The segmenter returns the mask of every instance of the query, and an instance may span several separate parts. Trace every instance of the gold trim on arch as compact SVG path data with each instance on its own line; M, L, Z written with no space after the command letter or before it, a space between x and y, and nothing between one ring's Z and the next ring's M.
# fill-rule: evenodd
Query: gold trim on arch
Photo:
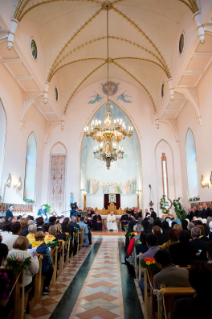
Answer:
M14 18L18 20L20 22L27 13L37 7L43 5L55 2L62 2L60 1L67 2L90 2L96 4L102 4L102 2L97 0L39 0L42 2L38 2L35 4L32 3L32 6L30 7L25 11L24 10L27 5L32 0L26 0L25 4L24 1L25 0L21 0L18 5L16 9L14 14ZM21 8L22 2L23 4L23 6Z
M90 72L78 85L73 92L67 102L64 110L64 114L66 114L67 108L70 101L78 89L83 83L87 78L88 78L96 71L104 65L107 63L105 62L103 63Z
M128 74L136 81L140 84L149 96L153 104L154 110L156 112L157 112L155 104L152 96L145 86L132 74L126 69L122 66L116 62L113 61L114 64L116 65Z
M113 100L109 99L109 102L113 103L116 107L117 107L125 114L132 125L136 134L139 143L140 159L140 164L141 176L142 194L142 210L144 213L144 207L143 188L143 182L142 159L141 142L140 138L142 138L141 135L139 139L139 135L136 128L137 128L135 124L134 126L134 119L130 118L128 114L123 110L121 106L120 106L115 102ZM81 158L82 148L84 136L82 134L81 142L79 158L79 171L80 169L79 176L79 203L80 201L80 192L81 186L80 188L81 182ZM104 102L95 112L95 113L90 115L89 118L88 125L90 124L92 119L98 112L107 102Z
M166 70L165 66L161 60L160 61L159 57L149 50L142 46L138 44L127 39L122 38L114 36L109 36L110 39L119 40L119 41L123 41L132 45L136 46L142 50L143 50L150 54L155 58L161 63L161 66L158 62L158 64L164 71L168 78L171 78L171 74L170 74L169 70ZM80 45L69 52L62 58L61 59L57 65L60 63L73 53L82 48L95 42L103 40L107 38L106 36L104 36L94 39L91 40ZM49 83L55 73L57 72L57 70L53 70L53 66L50 71L51 73L50 77L48 79ZM153 63L157 64L156 62L152 61ZM151 61L150 59L149 62Z
M61 61L60 61L57 63L56 63L59 58L59 57L64 51L74 38L89 24L103 9L101 7L97 12L92 15L84 24L80 27L68 41L59 53L53 63L48 76L47 81L48 82L50 82L51 76L52 71L56 68Z

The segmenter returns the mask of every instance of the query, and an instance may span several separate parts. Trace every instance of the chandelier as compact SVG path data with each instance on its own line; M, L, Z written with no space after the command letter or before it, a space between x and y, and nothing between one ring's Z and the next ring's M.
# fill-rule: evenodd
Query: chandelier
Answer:
M90 137L99 142L99 146L94 146L94 158L99 159L97 160L105 161L107 169L110 169L111 162L116 161L124 158L124 149L122 145L119 145L119 142L123 140L126 136L131 137L132 135L133 127L128 125L128 131L126 130L126 126L122 119L119 118L112 120L111 116L108 89L107 91L107 96L106 115L105 119L103 123L99 120L91 121L91 131L89 131L89 127L84 127L84 134L86 137ZM109 57L109 19L108 12L109 6L106 6L107 12L107 83L109 83L109 64L111 60Z

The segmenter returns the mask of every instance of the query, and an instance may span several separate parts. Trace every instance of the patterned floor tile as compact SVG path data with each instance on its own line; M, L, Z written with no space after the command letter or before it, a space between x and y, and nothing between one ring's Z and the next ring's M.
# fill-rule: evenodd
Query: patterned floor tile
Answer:
M97 299L101 299L106 300L110 302L115 300L116 298L116 300L119 299L103 292L98 292L100 293L95 293L91 295L84 297L82 297L88 301L92 301Z
M102 286L109 288L113 288L117 286L117 285L110 283L104 280L91 284L87 285L92 288L96 288Z
M33 318L37 318L47 315L51 314L52 313L43 307L40 308L36 309L35 309L31 311L30 312L31 317Z
M49 305L57 303L55 300L50 297L50 298L45 299L40 301L39 304L44 307L45 306L49 306Z
M118 316L105 309L100 307L96 307L96 308L91 309L84 312L76 315L78 318L83 319L88 319L92 318L96 316L98 316L103 319L114 319Z
M95 278L105 277L112 278L116 277L117 276L110 274L106 272L104 272L94 275L91 276Z

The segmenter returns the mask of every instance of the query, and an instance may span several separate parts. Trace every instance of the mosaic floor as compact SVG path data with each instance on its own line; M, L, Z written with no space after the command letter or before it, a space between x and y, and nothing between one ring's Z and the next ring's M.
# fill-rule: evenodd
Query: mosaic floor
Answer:
M26 315L26 319L120 319L142 319L143 315L138 297L134 280L128 275L127 266L122 264L125 255L124 246L124 236L93 236L93 244L87 248L83 248L75 257L56 282L49 295L43 297L39 304L31 310L30 315Z

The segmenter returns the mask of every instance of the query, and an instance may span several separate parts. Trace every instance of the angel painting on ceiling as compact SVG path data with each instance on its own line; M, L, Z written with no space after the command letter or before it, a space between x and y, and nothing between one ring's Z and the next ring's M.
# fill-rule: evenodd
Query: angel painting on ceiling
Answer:
M120 94L116 100L120 100L124 102L125 103L133 103L128 99L125 98L130 98L131 96L124 94L126 93L126 89L122 94Z
M96 94L90 97L88 97L94 99L92 100L91 100L87 103L90 104L95 104L96 102L100 102L103 98L97 93L94 91L95 93Z

